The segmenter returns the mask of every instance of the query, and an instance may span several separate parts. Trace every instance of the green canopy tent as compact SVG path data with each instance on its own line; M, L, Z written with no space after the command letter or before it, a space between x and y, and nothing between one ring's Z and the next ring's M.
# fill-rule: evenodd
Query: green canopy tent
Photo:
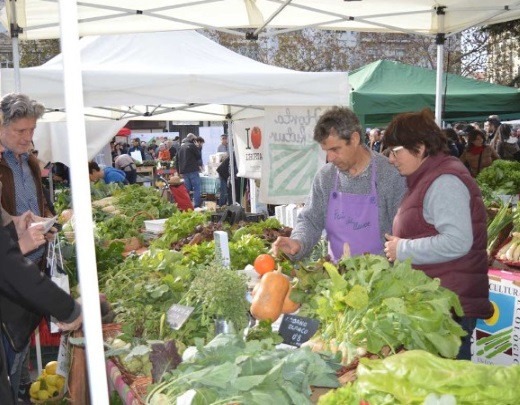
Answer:
M392 61L379 60L349 73L349 82L351 89L351 106L358 115L364 127L384 127L390 122L394 115L404 112L416 111L426 107L435 110L436 71ZM445 74L445 88L443 120L448 122L461 121L484 121L490 114L498 114L502 120L520 118L520 93L518 89L462 77L454 74Z

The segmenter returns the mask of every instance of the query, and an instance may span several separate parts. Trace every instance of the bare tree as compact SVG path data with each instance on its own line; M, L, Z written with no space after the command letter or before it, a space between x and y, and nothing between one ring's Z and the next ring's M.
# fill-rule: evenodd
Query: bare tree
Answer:
M489 54L489 60L488 69L490 81L509 86L520 86L520 20L515 20L485 27L482 31L490 36L487 50Z
M47 39L43 40L36 40L20 41L20 67L32 67L41 65L60 53L60 44L58 39Z

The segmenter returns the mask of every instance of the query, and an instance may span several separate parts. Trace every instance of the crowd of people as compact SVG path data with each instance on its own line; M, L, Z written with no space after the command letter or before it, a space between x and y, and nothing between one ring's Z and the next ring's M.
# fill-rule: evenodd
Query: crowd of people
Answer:
M476 177L483 169L491 165L493 161L500 159L520 161L520 127L501 122L498 115L491 115L482 125L478 122L464 123L458 122L442 130L447 138L448 146L450 155L460 158L463 163L469 170L472 176ZM384 140L386 129L374 128L366 131L366 145L371 150L383 153L388 156L389 151L384 149Z

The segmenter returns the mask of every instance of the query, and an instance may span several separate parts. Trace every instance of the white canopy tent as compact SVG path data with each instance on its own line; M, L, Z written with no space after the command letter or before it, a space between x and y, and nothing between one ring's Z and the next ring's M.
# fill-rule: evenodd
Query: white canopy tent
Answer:
M266 27L275 28L283 31L312 27L324 29L379 32L408 32L434 36L438 33L452 34L477 25L501 22L520 18L520 2L513 0L497 0L492 2L481 0L395 0L364 0L358 1L326 0L149 0L145 2L138 0L90 0L77 3L80 36L135 32L144 32L209 28L215 28L230 32L238 28L254 28L257 35L274 35L262 31ZM58 2L54 0L16 0L16 14L21 31L18 37L25 39L58 38L60 34L60 22ZM12 11L7 6L3 21L14 21ZM439 9L445 13L441 27L437 13ZM9 3L15 0L5 0Z
M491 3L484 0L401 0L395 1L377 0L259 0L150 0L144 3L139 0L112 0L109 5L103 0L91 0L77 4L78 28L80 36L134 32L144 32L208 28L244 35L238 28L251 28L245 37L253 39L259 36L277 34L309 27L324 29L381 32L408 32L436 38L437 46L437 78L436 119L440 124L442 112L443 64L443 49L446 38L470 27L507 21L520 18L520 0L497 0ZM57 38L60 34L60 14L57 0L7 0L1 18L4 26L10 30L13 37L13 48L17 49L17 38L26 39ZM267 33L266 28L274 28Z
M85 130L81 124L83 111L82 84L77 36L132 32L143 32L206 28L214 28L231 33L233 28L253 28L247 35L251 38L264 34L263 29L267 27L281 28L272 34L308 27L349 30L417 33L437 38L438 48L437 64L438 68L436 114L439 121L441 101L443 54L444 38L473 26L505 21L520 18L520 1L507 1L497 0L491 3L483 0L446 0L441 3L434 0L365 0L353 2L336 0L151 0L144 2L137 0L94 0L80 3L64 0L6 0L6 10L4 14L4 24L10 31L13 38L14 62L17 67L17 38L28 39L61 37L64 56L64 79L69 132L78 127L78 143L85 145ZM105 374L100 372L102 352L99 342L101 338L99 308L93 304L84 309L85 317L89 376L91 380L91 400L100 405L109 403L104 392L106 385ZM87 257L93 253L92 230L82 223L78 242L85 246L85 252L78 251L80 270L93 262ZM71 166L72 177L77 176L78 187L86 188L88 184L84 170L79 167ZM82 206L84 217L90 217L91 209L80 197L73 194L74 207ZM82 293L89 297L94 297L97 291L97 276L95 282L82 287ZM77 158L87 157L81 154Z
M263 116L263 106L348 104L347 74L339 72L317 73L299 72L263 64L235 53L194 31L172 31L166 32L85 37L79 41L84 102L87 107L85 113L90 119L86 121L88 156L90 160L129 119L153 119L179 121L214 121L233 120ZM64 120L63 56L61 54L39 67L20 69L21 91L47 106L46 121ZM35 135L35 143L40 152L39 157L45 161L60 161L70 166L65 123L56 124L40 122ZM16 90L14 69L3 68L1 72L1 94Z

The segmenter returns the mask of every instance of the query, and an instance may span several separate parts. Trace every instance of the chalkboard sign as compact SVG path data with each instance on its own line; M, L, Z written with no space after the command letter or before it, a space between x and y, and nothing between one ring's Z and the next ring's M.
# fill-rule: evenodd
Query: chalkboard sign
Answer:
M173 304L169 309L167 313L167 319L168 323L173 330L179 330L192 313L194 309L194 307L185 306L176 304Z
M295 315L284 315L278 332L283 337L283 343L294 346L299 347L313 336L316 332L319 326L319 321L314 319Z

